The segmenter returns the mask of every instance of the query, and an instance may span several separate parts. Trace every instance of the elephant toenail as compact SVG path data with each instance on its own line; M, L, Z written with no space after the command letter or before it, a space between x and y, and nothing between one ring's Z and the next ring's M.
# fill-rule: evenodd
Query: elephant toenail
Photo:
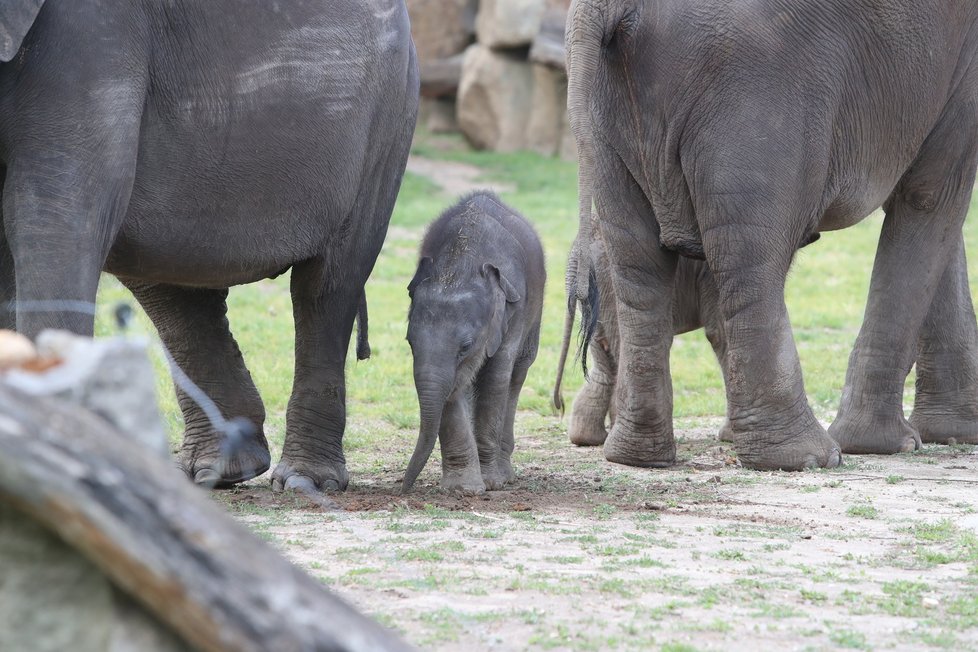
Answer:
M221 480L220 474L215 470L211 468L204 468L197 471L194 476L194 483L200 486L210 489L215 487Z

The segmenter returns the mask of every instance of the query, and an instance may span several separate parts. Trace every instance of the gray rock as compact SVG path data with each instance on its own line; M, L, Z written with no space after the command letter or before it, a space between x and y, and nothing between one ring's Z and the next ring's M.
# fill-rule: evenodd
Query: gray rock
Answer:
M476 21L476 31L478 42L487 47L499 49L529 46L540 31L541 22L547 0L481 0Z
M419 60L422 64L432 60L446 58L462 52L473 41L475 29L475 17L479 0L407 0L407 7L411 23L412 34L418 54Z
M533 93L531 103L531 112L526 135L527 148L538 153L548 156L556 155L560 149L563 131L566 121L567 78L563 72L552 67L540 64L532 64L533 76Z
M526 148L526 129L530 118L533 87L533 72L531 66L524 60L512 54L494 51L478 43L470 47L465 54L458 98L458 121L460 129L474 147L498 151L516 151Z

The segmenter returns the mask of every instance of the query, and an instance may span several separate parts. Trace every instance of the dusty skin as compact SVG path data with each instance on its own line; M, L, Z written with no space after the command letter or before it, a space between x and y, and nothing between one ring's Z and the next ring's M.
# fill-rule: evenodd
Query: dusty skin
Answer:
M714 436L720 421L678 422L679 464L672 469L649 471L607 463L599 448L579 449L566 444L565 425L535 414L518 414L518 437L515 459L517 487L479 497L452 496L438 491L439 463L432 459L411 495L399 495L403 450L374 451L369 466L352 466L350 491L332 496L336 509L311 504L296 496L271 494L265 478L217 496L239 518L279 547L289 558L362 609L401 632L408 641L427 650L682 650L975 649L978 639L978 448L928 445L918 452L887 457L846 457L840 469L794 473L743 470Z

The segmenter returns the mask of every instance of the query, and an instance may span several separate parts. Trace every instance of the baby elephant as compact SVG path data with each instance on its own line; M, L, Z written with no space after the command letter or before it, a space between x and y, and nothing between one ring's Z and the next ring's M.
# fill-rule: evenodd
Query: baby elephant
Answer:
M537 355L545 278L544 256L539 239L529 223L492 193L482 191L464 197L431 225L421 245L418 269L408 288L411 300L407 338L413 353L415 383L420 407L420 435L404 478L403 490L408 492L429 458L437 436L442 447L443 488L472 494L500 488L515 478L510 462L514 444L513 428L518 397L529 367Z

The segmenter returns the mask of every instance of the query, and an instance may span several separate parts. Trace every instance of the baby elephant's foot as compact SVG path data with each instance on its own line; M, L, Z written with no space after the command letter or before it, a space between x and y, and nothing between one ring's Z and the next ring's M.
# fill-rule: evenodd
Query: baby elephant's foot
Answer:
M227 433L212 433L207 436L186 436L180 452L177 456L177 464L195 484L208 488L225 488L252 479L267 471L270 465L270 454L263 433L249 424L245 427L235 427ZM237 425L232 421L231 426Z
M472 468L467 468L459 470L444 470L441 485L442 489L448 492L458 492L464 495L475 495L485 493L487 488L478 467Z
M506 485L514 483L516 478L510 460L501 460L482 470L482 478L485 484L487 490L502 490Z

